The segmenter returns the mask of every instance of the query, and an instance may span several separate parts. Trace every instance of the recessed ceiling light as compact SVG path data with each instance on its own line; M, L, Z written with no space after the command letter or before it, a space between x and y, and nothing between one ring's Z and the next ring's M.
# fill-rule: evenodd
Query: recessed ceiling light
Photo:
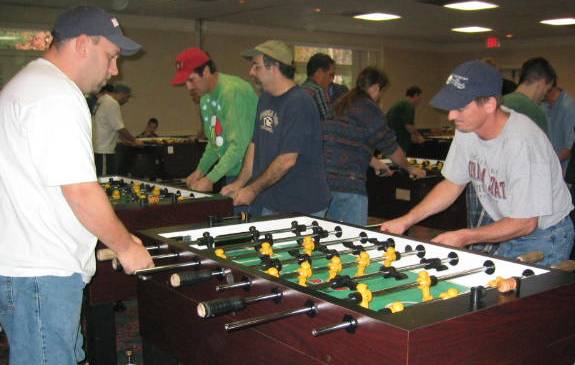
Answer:
M447 4L443 6L445 7L458 10L471 11L490 9L499 7L498 5L490 3L479 1L466 1L462 2Z
M452 28L451 30L455 32L471 33L475 33L492 31L492 29L484 27L476 26L470 26L466 27Z
M550 25L570 25L575 24L575 18L560 18L556 19L552 19L540 21L540 23Z
M376 21L383 21L397 19L402 17L395 15L391 14L379 13L368 13L366 14L355 15L354 18L363 20Z
M509 33L504 36L507 38L512 38L515 36L511 33Z

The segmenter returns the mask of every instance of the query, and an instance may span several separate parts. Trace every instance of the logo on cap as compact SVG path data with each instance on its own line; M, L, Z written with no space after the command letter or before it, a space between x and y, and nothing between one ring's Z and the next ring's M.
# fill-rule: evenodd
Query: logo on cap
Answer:
M446 82L446 85L450 85L450 84L456 88L462 90L466 88L466 83L469 79L469 78L462 76L454 74L451 74L448 78Z
M117 19L115 18L111 18L111 21L114 27L119 27L119 23Z

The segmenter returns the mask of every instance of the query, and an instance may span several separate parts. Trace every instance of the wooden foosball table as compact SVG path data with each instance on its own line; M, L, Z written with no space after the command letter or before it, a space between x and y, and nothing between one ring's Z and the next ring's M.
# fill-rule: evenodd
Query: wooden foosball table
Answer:
M415 240L305 216L292 216L218 227L183 226L142 231L140 235L157 257L156 268L137 272L140 330L144 343L144 364L227 364L231 363L268 364L357 364L573 364L575 355L575 275L564 272Z

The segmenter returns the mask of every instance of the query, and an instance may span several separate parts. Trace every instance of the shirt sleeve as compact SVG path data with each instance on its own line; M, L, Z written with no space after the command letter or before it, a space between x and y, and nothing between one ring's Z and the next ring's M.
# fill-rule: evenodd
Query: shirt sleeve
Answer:
M96 181L91 136L91 128L88 109L85 105L80 105L79 101L59 97L47 99L30 110L27 116L27 130L30 153L36 169L44 184L48 186L56 186L76 183Z
M367 109L364 117L369 127L368 145L375 149L379 150L381 152L386 156L390 156L397 150L398 146L395 133L389 126L383 112L379 108L374 105L369 105Z
M469 160L465 146L465 141L463 141L464 137L457 131L456 131L445 161L444 166L441 172L446 179L458 185L465 185L470 181L469 172Z

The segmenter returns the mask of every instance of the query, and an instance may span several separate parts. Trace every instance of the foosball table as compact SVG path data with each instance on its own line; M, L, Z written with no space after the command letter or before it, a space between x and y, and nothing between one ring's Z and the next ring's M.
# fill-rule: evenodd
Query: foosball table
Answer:
M172 186L118 176L99 177L99 182L106 192L116 214L129 231L188 223L209 222L218 222L233 215L232 199L221 196L195 192ZM113 257L107 257L111 250L102 250L106 247L98 241L97 250L97 268L95 276L86 288L86 306L88 354L91 364L116 364L116 350L114 314L113 306L116 302L136 297L136 279L114 271L106 260Z
M144 364L270 364L434 364L573 364L575 357L575 279L573 274L485 255L306 216L291 216L212 228L189 226L147 230L138 233L154 255L157 268L137 271L140 330L143 340Z
M396 170L392 176L379 176L374 173L373 169L369 169L367 176L367 184L369 216L391 219L396 218L406 213L416 205L440 182L444 179L440 172L443 167L443 161L417 158L408 158L409 164L424 169L427 175L423 178L413 179L403 170ZM449 207L444 211L432 216L418 224L428 227L449 230L464 228L467 224L467 213L464 193Z

